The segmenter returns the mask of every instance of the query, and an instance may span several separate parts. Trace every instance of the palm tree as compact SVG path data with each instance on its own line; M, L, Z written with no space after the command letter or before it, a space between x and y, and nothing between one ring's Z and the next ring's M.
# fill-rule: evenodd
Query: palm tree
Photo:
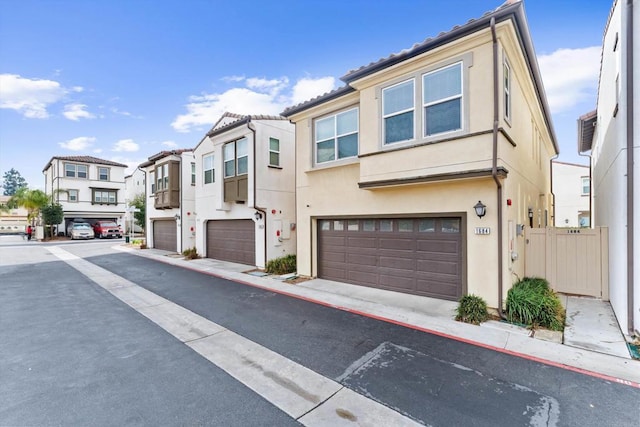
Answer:
M11 198L8 204L25 208L27 211L27 218L30 223L39 216L41 209L49 203L49 198L42 190L31 190L25 187L24 187L17 190L15 194Z

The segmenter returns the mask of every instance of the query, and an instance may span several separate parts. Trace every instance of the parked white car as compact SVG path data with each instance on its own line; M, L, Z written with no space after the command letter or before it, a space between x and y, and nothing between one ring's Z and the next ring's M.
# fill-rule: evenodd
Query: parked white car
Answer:
M94 239L94 231L90 224L86 223L73 223L70 229L70 236L72 240L81 239Z

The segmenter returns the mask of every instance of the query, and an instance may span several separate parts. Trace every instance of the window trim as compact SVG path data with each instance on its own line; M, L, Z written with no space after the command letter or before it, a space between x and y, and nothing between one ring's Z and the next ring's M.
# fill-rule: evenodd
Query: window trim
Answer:
M469 134L470 112L470 69L473 65L473 52L468 52L437 63L430 65L388 81L376 86L376 96L378 100L379 115L378 142L379 151L391 151L403 147L410 147L426 143L433 143ZM459 130L444 132L424 137L425 119L424 112L421 111L419 121L415 118L416 111L423 108L423 76L430 73L452 66L457 63L461 63L461 87L462 91L461 112L461 126ZM385 139L383 113L383 90L415 78L414 97L414 139L385 144Z
M388 146L395 144L416 140L416 126L417 125L416 116L416 93L418 85L416 83L416 77L412 75L412 77L392 84L381 89L381 110L382 140L382 144ZM385 91L386 91L407 83L412 82L413 95L413 104L412 108L397 111L391 114L385 115L384 110ZM395 141L387 143L386 140L386 134L385 119L407 113L409 112L413 112L413 124L412 137L408 139L404 140Z
M66 178L81 179L88 179L89 177L89 169L87 165L85 164L76 163L68 162L64 162L64 177ZM71 176L67 175L67 166L73 166L73 176ZM82 167L86 170L84 172L86 176L82 177L79 176L79 172L77 168Z
M513 77L512 68L506 55L504 55L503 66L503 115L504 119L507 124L511 125L512 115L512 79Z
M353 105L334 111L332 113L317 117L313 119L312 133L313 155L312 153L314 166L322 167L329 165L334 165L338 162L348 162L358 158L360 143L360 109L359 105ZM316 130L317 122L328 119L330 118L334 118L334 133L332 138L334 141L334 159L321 162L318 162L318 152L317 147L319 142L316 138ZM338 158L338 150L339 152L338 142L338 138L354 134L357 135L357 153L353 156ZM339 115L356 110L356 131L342 134L338 134L337 129L337 118ZM319 141L322 142L328 141L331 139L326 139Z
M99 181L107 182L110 181L110 168L105 166L98 166L97 169L97 177ZM106 179L102 179L101 176L101 171L103 168L106 172Z
M421 75L422 83L422 87L421 91L422 97L422 133L424 138L434 137L440 135L445 135L457 132L463 129L465 124L465 120L463 110L464 96L465 88L464 86L463 65L461 61L433 70L425 72ZM428 75L443 71L447 69L453 69L459 66L460 72L460 93L455 95L449 96L427 103L424 99L424 81ZM456 99L460 99L460 127L457 129L448 130L428 135L426 134L427 128L426 109L431 106L440 105Z
M196 171L196 164L195 162L191 162L191 185L194 186L196 185L197 178Z
M268 165L271 167L281 168L280 161L280 153L281 155L280 147L280 142L279 138L269 137L269 154L268 152L269 158ZM273 150L271 146L272 141L276 141L278 146L277 150ZM272 162L272 153L277 155L277 162Z
M118 205L118 190L114 189L96 188L92 188L91 204L94 205L98 204L99 205ZM102 201L102 196L106 193L108 201ZM101 201L97 201L96 196L99 192ZM111 195L113 195L113 201L111 201Z
M77 189L71 189L67 190L67 202L72 203L78 203L79 201L79 190ZM75 200L72 200L72 193L76 194L75 195Z
M589 196L591 193L591 186L590 177L586 176L581 176L581 196ZM585 181L586 179L588 191L587 192L583 191L585 190Z
M215 183L215 154L213 153L209 153L202 156L203 181L203 185L206 185ZM207 158L211 158L211 169L207 169L205 165L206 160ZM206 175L207 171L211 171L211 181L207 183Z

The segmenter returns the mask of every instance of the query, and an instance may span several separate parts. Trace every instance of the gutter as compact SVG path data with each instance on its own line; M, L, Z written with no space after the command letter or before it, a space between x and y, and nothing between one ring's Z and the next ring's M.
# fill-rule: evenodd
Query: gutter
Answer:
M634 335L634 253L634 230L634 149L633 145L634 139L634 102L633 98L634 90L633 65L634 58L633 55L634 40L633 21L633 0L627 0L627 30L626 34L627 40L626 87L626 138L627 160L627 263L627 327L630 335Z
M492 140L493 144L492 165L492 177L496 185L497 193L497 213L498 219L497 230L498 248L497 252L498 258L498 302L497 307L499 316L503 319L507 319L502 310L503 292L503 209L502 205L503 191L502 184L498 176L497 166L498 146L498 127L499 115L498 104L499 100L498 81L498 48L495 23L495 17L491 17L490 24L492 37L493 57L493 123Z
M252 131L253 137L252 145L253 167L253 208L261 213L264 223L264 237L263 241L264 247L264 258L263 263L266 268L267 260L267 240L268 236L267 231L267 214L266 209L258 206L257 201L257 191L256 187L257 181L257 164L256 153L257 137L257 133L255 128L251 122L251 117L247 116L246 122L248 129Z

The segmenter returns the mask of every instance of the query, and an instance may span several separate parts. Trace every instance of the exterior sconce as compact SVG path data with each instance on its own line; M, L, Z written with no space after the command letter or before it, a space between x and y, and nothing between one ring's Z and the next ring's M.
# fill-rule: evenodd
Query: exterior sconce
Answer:
M181 219L180 215L178 214L177 213L174 217L175 220L178 221Z
M478 217L481 218L486 215L486 206L480 201L478 201L478 202L474 207L475 212Z
M533 217L533 210L532 208L528 208L528 216L531 220Z
M254 214L254 216L257 222L258 221L262 219L262 213L258 211L257 210Z

